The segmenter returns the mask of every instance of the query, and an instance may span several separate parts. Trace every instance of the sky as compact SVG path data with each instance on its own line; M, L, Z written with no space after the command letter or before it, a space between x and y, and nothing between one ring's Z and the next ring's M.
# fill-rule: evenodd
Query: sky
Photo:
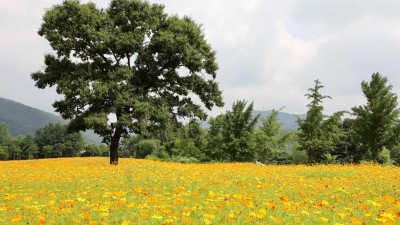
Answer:
M215 116L230 109L233 103L238 100L246 100L254 103L254 108L258 110L278 109L285 106L283 111L296 114L306 113L308 101L305 95L308 89L314 86L314 79L319 79L324 87L320 93L333 97L324 101L325 114L329 115L339 110L349 110L353 107L365 104L365 98L361 90L361 82L370 80L373 73L378 72L387 78L395 93L400 94L400 12L400 0L339 0L331 1L309 0L288 0L282 1L268 0L150 0L151 3L164 4L166 13L189 16L202 26L205 37L217 54L217 61L220 68L217 74L217 80L222 90L225 103L224 108L215 108L208 114ZM0 97L7 98L49 112L53 112L52 103L61 97L56 94L54 88L40 89L36 88L30 74L44 69L44 55L52 51L47 40L37 34L45 10L62 0L42 0L38 1L26 0L0 0ZM92 0L100 7L104 8L108 6L109 0Z

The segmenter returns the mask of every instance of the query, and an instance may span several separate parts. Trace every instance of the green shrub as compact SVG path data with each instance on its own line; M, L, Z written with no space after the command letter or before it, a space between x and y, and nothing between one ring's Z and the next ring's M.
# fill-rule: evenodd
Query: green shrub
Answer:
M145 158L149 155L155 152L156 152L159 147L159 142L158 140L148 139L146 140L140 140L138 143L137 150L136 148L135 154L135 158Z
M382 164L391 165L393 164L393 162L390 155L390 151L384 147L383 146L383 150L379 153L377 158L377 162Z
M337 162L337 155L332 155L328 153L323 155L325 156L326 159L325 162L327 164L336 164Z
M308 162L308 157L306 151L294 150L292 154L293 162L295 164L307 164Z
M199 160L197 158L184 156L174 156L170 159L172 159L172 161L182 163L199 163Z

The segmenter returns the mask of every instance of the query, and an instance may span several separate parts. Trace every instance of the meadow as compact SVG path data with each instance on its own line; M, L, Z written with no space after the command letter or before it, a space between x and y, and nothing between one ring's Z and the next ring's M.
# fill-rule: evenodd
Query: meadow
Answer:
M265 166L249 163L183 164L132 159L120 159L120 166L110 166L107 158L64 158L50 159L0 162L0 224L169 224L352 224L400 224L400 168L396 167L371 164L360 165L274 166Z

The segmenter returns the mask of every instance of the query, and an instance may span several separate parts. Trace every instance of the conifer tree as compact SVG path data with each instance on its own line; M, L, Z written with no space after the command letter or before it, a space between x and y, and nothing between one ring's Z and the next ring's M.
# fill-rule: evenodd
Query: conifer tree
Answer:
M324 161L325 154L329 153L334 149L336 141L339 139L342 134L341 130L338 127L340 123L340 119L344 112L338 112L325 119L323 113L322 101L326 98L332 98L329 96L321 95L320 90L324 87L318 79L317 79L313 88L308 89L309 93L305 95L306 97L312 101L307 105L308 109L306 117L304 120L298 119L299 129L299 148L307 153L309 163Z

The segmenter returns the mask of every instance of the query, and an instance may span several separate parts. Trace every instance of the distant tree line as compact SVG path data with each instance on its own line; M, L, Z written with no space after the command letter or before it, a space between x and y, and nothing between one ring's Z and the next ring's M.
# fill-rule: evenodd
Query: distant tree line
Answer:
M243 100L235 102L230 110L209 120L210 125L209 129L203 129L199 120L192 119L182 126L177 123L167 122L162 125L164 129L144 132L140 135L136 134L127 135L120 141L118 153L119 157L145 158L157 160L166 160L182 162L257 162L265 164L302 164L325 163L359 163L363 161L372 161L380 163L400 165L400 125L397 95L391 91L392 86L387 84L387 78L376 73L371 76L371 82L362 82L361 87L367 101L365 105L353 107L351 112L341 111L329 116L324 115L323 100L331 98L321 94L322 85L319 79L315 81L314 87L310 88L305 96L309 99L308 109L305 119L298 118L299 129L295 131L283 131L278 120L278 115L281 109L273 110L268 117L252 116L253 104ZM80 133L68 133L67 125L49 124L42 128L38 129L34 135L11 137L4 125L0 123L0 159L7 160L82 156L109 156L109 148L105 145L86 145ZM257 125L260 120L261 126Z
M51 123L37 130L34 135L30 135L13 137L10 136L5 125L0 123L0 160L7 160L33 159L46 158L70 157L81 156L98 156L103 155L108 156L107 146L94 144L86 145L81 133L67 133L67 125L55 124Z

